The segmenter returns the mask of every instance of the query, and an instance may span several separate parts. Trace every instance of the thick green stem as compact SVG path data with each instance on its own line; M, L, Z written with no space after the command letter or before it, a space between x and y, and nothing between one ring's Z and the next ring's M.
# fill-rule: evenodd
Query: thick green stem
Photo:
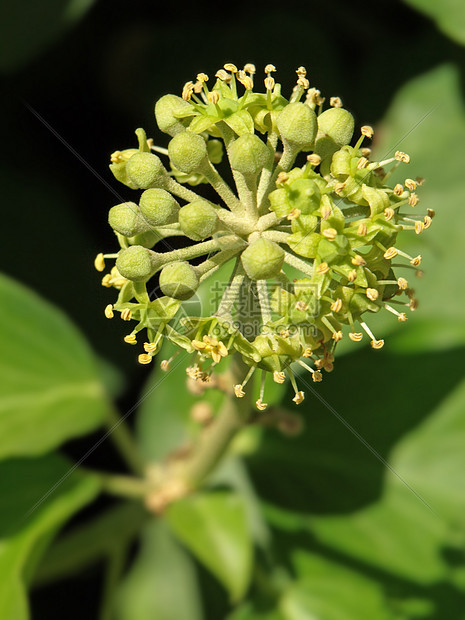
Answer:
M246 395L242 398L236 398L232 393L228 398L220 413L213 423L205 429L191 458L186 462L181 478L188 488L197 488L215 468L227 451L233 438L246 423L249 417L251 409L251 387L250 382L244 389ZM235 354L231 367L232 380L235 385L241 383L245 376L248 368L242 361L239 354Z
M114 408L110 406L107 411L107 426L109 430L111 439L125 460L131 471L137 474L142 474L145 468L145 465L141 456L137 445L130 431L122 418Z
M310 277L313 277L313 270L306 262L290 253L285 252L285 262L289 265L299 270L304 274Z

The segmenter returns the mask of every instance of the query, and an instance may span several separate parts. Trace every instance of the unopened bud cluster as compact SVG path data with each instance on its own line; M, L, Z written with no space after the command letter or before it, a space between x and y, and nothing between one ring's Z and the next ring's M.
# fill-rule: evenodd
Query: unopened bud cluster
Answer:
M305 397L296 384L292 366L296 363L310 372L314 381L322 381L322 371L332 371L336 345L345 335L357 343L367 336L375 350L383 347L383 341L375 337L364 317L386 309L400 322L407 320L406 309L415 310L417 302L405 276L409 270L418 271L421 259L403 252L396 241L399 231L408 230L417 235L430 226L434 213L419 215L413 210L419 202L416 190L423 180L408 179L392 188L385 183L393 168L410 162L408 154L399 151L384 161L370 161L370 149L361 145L373 136L373 128L364 125L353 146L354 120L339 97L332 97L326 111L321 93L310 86L304 66L297 69L297 83L289 99L284 98L272 64L265 67L265 81L257 80L255 67L249 63L241 70L229 63L211 80L203 72L182 88L182 96L166 95L155 104L155 116L160 130L171 136L167 150L155 146L142 129L137 129L138 147L112 153L110 169L119 181L138 192L136 200L111 207L108 219L121 247L117 253L97 256L96 269L104 271L106 258L116 258L116 263L101 283L119 290L118 299L104 310L109 319L118 311L124 321L136 320L136 325L125 341L135 346L140 332L146 332L139 362L149 364L161 347L164 337L194 355L187 371L190 377L206 383L216 365L232 352L238 352L251 369L242 383L234 386L236 397L244 396L244 385L258 368L281 384L288 375L294 387L296 404ZM214 316L184 319L180 330L171 325L183 301L193 296L200 283L214 274L221 265L234 260L231 280ZM238 298L254 294L261 313L260 331L251 337L244 328L249 318L239 311ZM212 203L191 188L208 182L219 198ZM236 187L231 189L216 169L226 158ZM185 237L194 243L182 249L171 249L167 240L174 236ZM161 294L152 298L150 280L158 273ZM257 408L266 408L262 386Z

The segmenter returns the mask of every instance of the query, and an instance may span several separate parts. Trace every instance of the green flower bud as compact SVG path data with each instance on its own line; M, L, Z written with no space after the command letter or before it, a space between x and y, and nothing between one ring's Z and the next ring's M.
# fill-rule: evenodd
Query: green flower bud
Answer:
M312 179L298 179L289 185L288 199L293 208L300 210L302 214L309 214L320 207L321 192L317 184Z
M150 226L143 218L139 209L138 205L132 202L127 202L115 206L110 209L108 218L110 226L117 232L124 236L129 237L143 233L150 230Z
M257 241L251 243L244 251L241 256L242 264L249 278L256 280L269 279L279 274L284 260L284 250L276 243L260 237Z
M199 170L207 159L207 147L204 139L199 135L186 131L175 135L168 145L168 151L171 162L174 167L182 172L189 174Z
M280 113L277 119L277 126L283 143L300 150L307 151L312 149L318 129L317 118L313 110L308 106L300 102L295 102L287 105Z
M159 283L162 291L167 296L182 300L188 299L194 294L197 289L199 284L199 280L194 268L187 262L174 262L164 267L160 273Z
M153 226L160 226L172 223L176 221L179 210L179 204L170 193L163 189L157 188L153 188L143 192L140 198L139 205L141 213L147 222Z
M135 245L121 251L116 261L116 266L120 274L127 279L134 281L147 281L152 275L154 271L154 266L151 251L144 247L137 245Z
M186 236L195 241L200 241L213 235L217 227L218 219L216 211L210 204L202 200L197 200L182 207L179 212L179 222L181 229Z
M130 158L126 166L126 172L130 181L138 188L145 189L152 187L160 187L166 185L167 173L159 157L151 153L143 152L138 152Z
M336 150L345 145L349 144L353 134L354 128L354 118L348 111L342 108L330 108L322 113L318 118L318 133L315 145L315 151L324 159L331 156Z
M127 163L131 157L135 154L139 152L138 149L126 149L122 151L117 151L112 155L112 159L113 163L110 164L109 167L112 173L117 180L132 189L136 189L136 187L129 178L126 171Z
M189 103L176 95L169 94L162 97L156 102L155 109L155 115L158 126L162 132L169 134L170 136L174 136L179 133L185 131L186 128L180 119L175 116L175 114L181 113L192 107Z
M270 152L262 140L256 134L244 134L235 140L229 148L229 157L231 168L245 175L257 175L270 161Z

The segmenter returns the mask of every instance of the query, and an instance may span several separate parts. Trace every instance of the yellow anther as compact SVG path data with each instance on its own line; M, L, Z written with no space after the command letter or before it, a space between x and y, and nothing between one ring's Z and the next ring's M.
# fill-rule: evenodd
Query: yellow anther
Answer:
M416 179L415 180L418 186L422 186L424 184L425 180L423 177L416 177Z
M169 360L162 360L160 364L160 369L164 372L166 372L170 370L170 364Z
M265 87L267 90L273 90L275 85L275 81L274 78L270 77L266 77L264 81Z
M219 92L215 90L211 90L207 95L207 99L213 104L215 104L219 102L220 96Z
M300 300L295 303L295 307L298 311L302 312L306 312L308 309L308 303L307 305L304 301Z
M153 353L157 351L158 345L158 344L153 342L149 343L150 342L145 342L143 346L146 353Z
M105 268L105 261L103 253L99 253L96 257L94 261L94 266L97 271L102 272Z
M227 63L224 65L224 69L232 73L237 73L238 71L237 66L231 63Z
M400 184L396 184L394 188L393 187L393 191L396 196L400 196L402 195L404 191L404 187Z
M408 199L408 204L413 207L416 206L419 202L419 198L417 194L415 193L411 193Z
M418 256L410 260L410 263L415 267L420 265L421 263L422 258L421 255L418 255Z
M370 345L371 343L372 348L376 350L379 349L381 349L384 345L384 340L371 340Z
M351 259L351 263L356 266L361 266L366 265L366 262L363 257L357 254Z
M282 184L288 181L289 177L289 176L286 172L282 171L277 175L276 182L278 184Z
M390 208L386 208L384 211L384 215L386 220L389 221L393 219L395 215L395 213L394 209Z
M397 281L398 286L400 290L407 290L408 288L408 282L405 278L401 277L399 277Z
M409 305L409 307L411 311L415 311L418 307L418 300L415 298L413 296L410 300Z
M323 378L322 374L320 371L316 371L312 374L312 378L313 382L321 382Z
M201 93L203 90L203 82L199 81L196 81L193 87L194 92L197 94Z
M292 400L298 405L302 403L304 399L304 392L302 391L298 391Z
M247 89L245 90L252 90L253 88L253 81L251 77L247 75L244 71L239 71L237 75L237 78L240 83Z
M332 337L335 342L339 342L343 337L343 335L342 331L338 330L340 331L333 332Z
M125 321L130 321L132 317L132 311L128 308L126 308L121 311L121 319Z
M255 403L258 410L263 411L267 409L268 405L268 404L263 402L261 398L259 398Z
M265 67L264 72L268 74L274 72L276 72L276 67L272 64L267 64Z
M307 156L307 161L310 165L314 167L318 166L321 162L321 156L315 153L313 153Z
M335 184L334 188L336 193L340 193L343 192L346 187L346 184L343 182L339 182Z
M105 307L104 314L107 319L112 319L114 316L113 306L112 304L109 304Z
M123 161L123 153L122 155L121 151L118 150L114 152L113 152L110 157L111 163L119 163Z
M330 106L336 108L341 108L343 104L341 99L338 97L331 97L330 100Z
M305 67L301 66L296 70L297 75L300 77L306 77L307 73L307 71Z
M337 235L337 230L333 228L326 228L323 232L322 230L322 235L331 241L334 241Z
M126 335L123 340L128 344L135 345L137 344L137 340L135 334L128 334L130 335Z
M334 368L334 366L332 362L326 362L323 367L326 372L332 372Z
M331 305L330 307L331 311L335 313L339 313L342 309L343 305L342 300L339 298L337 298Z
M203 73L199 73L196 78L197 81L200 82L204 83L208 81L209 80L209 76L207 74Z
M404 163L408 163L410 162L410 158L409 155L401 151L396 151L394 156L396 160L401 162Z
M313 352L311 348L310 347L306 347L303 352L302 355L302 356L306 358L310 358L311 357Z
M245 393L241 384L238 384L233 386L234 391L235 395L237 398L241 398L245 396Z
M326 262L322 262L318 267L316 271L316 272L318 275L322 275L328 273L330 270L329 266Z
M398 252L396 248L392 247L391 247L387 249L383 256L386 260L390 260L394 258L398 255Z
M357 231L357 235L360 236L365 236L367 233L367 226L365 223L361 223L358 228Z
M101 283L102 285L103 286L109 288L112 286L111 279L112 279L110 274L106 274L102 279Z
M363 147L359 149L363 157L369 158L373 150L367 147Z
M425 217L424 215L424 229L426 229L430 227L432 222L432 218L430 216L426 215Z
M362 340L363 336L363 334L361 333L353 332L349 332L349 337L352 341L356 342L360 342Z
M377 289L373 288L367 288L366 291L366 297L372 301L376 301L378 299L379 293Z
M276 383L280 384L284 383L285 379L285 373L283 372L278 371L274 371L273 375L273 379Z
M435 215L435 211L432 209L427 209L427 213L428 217L431 217L429 218L433 219Z
M357 276L357 271L354 269L349 272L347 277L349 282L353 282L356 280Z
M256 68L254 64L250 63L246 63L243 68L244 72L251 74L249 75L254 75L256 72Z
M297 81L297 85L301 87L306 90L309 88L310 84L308 79L304 77L299 77Z
M328 205L323 205L320 210L322 219L327 220L331 216L332 212L332 210L330 206Z
M231 77L225 70L221 69L215 74L215 78L216 77L221 80L227 82L231 80Z
M291 210L291 212L287 215L287 219L289 220L293 220L296 219L301 216L301 211L297 208L295 208Z
M152 361L152 356L145 353L144 354L140 354L138 357L138 362L141 364L150 364Z
M285 339L289 338L290 334L290 333L289 329L283 329L285 330L281 330L279 335L283 338Z
M369 162L367 158L365 157L361 157L358 162L357 165L357 169L362 169L366 168L369 164Z
M192 94L194 91L194 86L192 81L188 81L184 86L182 92L182 99L188 101L191 99Z
M409 178L405 180L405 185L409 191L413 191L416 189L417 185L416 181L413 180Z
M373 134L374 136L374 131L372 127L367 125L365 125L361 127L361 132L365 137L372 138Z
M398 321L400 322L404 322L407 321L408 316L404 313L399 313L398 317Z
M420 221L416 221L414 227L416 235L417 234L421 234L425 228L425 223Z

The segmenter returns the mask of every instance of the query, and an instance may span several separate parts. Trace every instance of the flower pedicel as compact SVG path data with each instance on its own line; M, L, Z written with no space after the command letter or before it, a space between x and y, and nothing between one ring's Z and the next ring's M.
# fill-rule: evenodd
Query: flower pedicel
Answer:
M406 278L393 271L407 268L418 272L421 256L411 257L397 245L397 234L404 229L419 235L432 224L433 210L422 216L411 210L420 202L416 190L423 180L408 179L392 188L385 184L395 167L409 162L409 155L399 151L383 162L370 161L370 149L361 145L373 136L373 128L364 125L354 146L350 146L355 122L338 97L332 97L327 110L320 92L310 86L304 67L297 69L297 83L289 99L282 95L273 64L265 66L264 92L254 91L255 67L249 63L241 70L231 63L218 71L211 90L208 76L200 72L195 82L186 82L181 96L165 95L154 106L159 129L171 136L167 151L155 146L142 129L137 129L138 147L112 153L110 167L117 180L140 193L138 202L127 202L110 208L109 221L121 247L117 253L97 255L95 269L105 271L105 259L116 259L116 265L103 277L102 284L119 290L117 301L105 307L105 317L112 318L117 310L125 321L136 320L136 326L124 341L137 346L137 338L144 329L147 335L139 361L147 365L161 348L164 337L194 355L187 372L193 380L208 381L215 367L232 352L238 352L250 369L240 384L233 386L236 397L243 397L245 384L258 368L263 372L257 408L264 411L264 379L267 372L280 384L289 376L299 405L305 394L298 388L291 365L299 365L309 372L315 382L322 381L322 371L332 371L335 349L347 326L348 338L357 343L367 336L375 350L385 344L372 333L366 315L385 309L401 322L408 320L405 309L415 310L417 302ZM232 275L214 316L184 318L176 330L171 324L183 301L193 296L199 285L230 260L234 264ZM195 243L181 249L153 250L154 245L167 246L166 239L173 236L187 237ZM236 187L233 191L216 168L226 154ZM206 200L191 188L206 183L213 186L219 201ZM257 312L246 316L240 308L243 297L253 297ZM146 286L157 273L161 295L151 300ZM166 166L158 156L157 151L166 157ZM161 367L169 369L169 361L164 360Z

